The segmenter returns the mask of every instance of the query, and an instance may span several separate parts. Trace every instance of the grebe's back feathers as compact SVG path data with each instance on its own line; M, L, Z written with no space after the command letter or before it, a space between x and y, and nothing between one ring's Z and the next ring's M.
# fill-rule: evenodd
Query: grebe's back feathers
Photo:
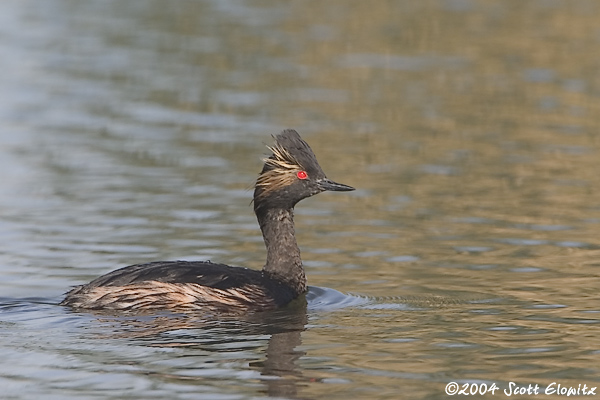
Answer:
M91 281L88 285L93 286L121 286L148 281L153 281L173 283L193 283L217 288L226 289L232 286L243 284L245 280L260 279L260 271L214 263L207 261L160 261L133 265L118 269Z

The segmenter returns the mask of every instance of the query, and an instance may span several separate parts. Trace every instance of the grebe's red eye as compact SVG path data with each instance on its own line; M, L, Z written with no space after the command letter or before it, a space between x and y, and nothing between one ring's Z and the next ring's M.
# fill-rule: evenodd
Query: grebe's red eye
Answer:
M307 173L304 171L298 171L297 173L297 177L302 180L307 179L308 177Z

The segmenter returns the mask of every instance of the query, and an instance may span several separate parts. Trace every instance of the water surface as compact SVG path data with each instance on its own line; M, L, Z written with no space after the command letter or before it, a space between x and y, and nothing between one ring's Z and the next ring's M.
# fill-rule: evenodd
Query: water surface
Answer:
M600 386L600 308L597 283L600 260L599 152L598 3L591 1L274 2L270 1L15 1L0 2L0 170L0 386L5 399L115 399L378 398L444 398L448 382L507 385L550 384ZM265 250L250 204L250 190L273 133L295 127L312 146L329 178L359 188L353 193L325 193L300 203L296 212L297 234L311 287L306 306L237 318L167 314L128 316L77 313L57 305L66 290L120 266L156 260L197 259L261 269Z

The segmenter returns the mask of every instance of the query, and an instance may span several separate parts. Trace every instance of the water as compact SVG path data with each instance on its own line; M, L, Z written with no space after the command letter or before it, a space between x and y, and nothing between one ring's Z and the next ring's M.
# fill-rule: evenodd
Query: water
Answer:
M599 142L597 59L599 3L591 1L272 2L216 1L6 1L0 2L0 171L0 385L4 399L90 399L403 398L444 398L448 382L526 385L600 386L600 307L596 282L600 265ZM125 316L79 313L57 306L66 290L118 267L152 260L197 259L261 268L265 250L250 205L251 186L272 135L287 127L297 128L312 146L329 178L358 188L356 192L322 194L302 202L297 209L297 232L310 284L307 306L239 318L175 315Z

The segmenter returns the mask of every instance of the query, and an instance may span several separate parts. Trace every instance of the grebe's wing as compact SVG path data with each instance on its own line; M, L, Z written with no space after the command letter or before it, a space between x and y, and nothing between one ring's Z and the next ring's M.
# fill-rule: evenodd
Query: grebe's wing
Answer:
M159 261L143 264L137 264L118 269L99 277L87 284L92 287L99 286L122 286L149 281L156 281L166 283L192 283L220 289L226 289L259 282L263 279L261 271L238 267L233 267L221 264L199 261Z

